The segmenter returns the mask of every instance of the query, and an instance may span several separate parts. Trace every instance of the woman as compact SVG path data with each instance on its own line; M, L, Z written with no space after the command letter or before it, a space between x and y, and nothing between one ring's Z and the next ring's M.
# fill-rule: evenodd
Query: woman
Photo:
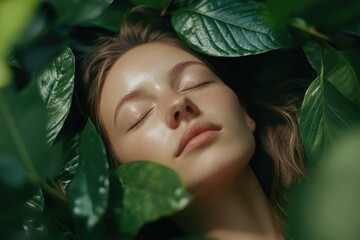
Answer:
M305 175L304 157L299 136L297 123L299 98L291 94L281 99L282 104L267 99L259 100L258 96L247 89L240 89L239 98L224 82L228 77L214 69L205 58L187 48L174 34L164 20L149 17L147 13L135 12L130 16L143 21L136 21L129 17L122 25L119 36L103 38L94 52L90 55L85 75L85 81L90 85L89 100L92 117L104 139L116 163L124 163L140 160L148 160L160 163L176 171L189 191L194 195L194 202L182 212L172 218L184 233L191 235L201 235L216 239L284 239L285 233L284 217L287 201L283 188L289 186Z

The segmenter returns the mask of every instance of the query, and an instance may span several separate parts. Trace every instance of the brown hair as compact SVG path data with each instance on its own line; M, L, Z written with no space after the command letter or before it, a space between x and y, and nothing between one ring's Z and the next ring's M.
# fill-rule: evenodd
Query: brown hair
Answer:
M278 87L278 93L270 93L266 89L262 90L258 88L244 91L242 86L238 92L240 99L245 105L249 113L255 120L257 127L255 134L258 146L255 155L251 161L252 167L269 199L274 217L277 224L281 229L285 231L284 219L288 202L285 189L303 178L306 174L305 158L299 134L299 109L302 99L298 86L292 87L288 84ZM204 58L189 50L179 39L170 27L168 22L158 17L154 18L151 13L140 11L133 11L122 24L119 35L112 37L103 37L97 43L96 49L87 58L86 70L84 76L85 81L89 86L88 104L92 119L103 136L110 154L114 157L105 129L103 129L99 115L99 104L102 87L108 73L118 58L127 51L138 45L153 42L163 42L173 44L180 47L207 62Z

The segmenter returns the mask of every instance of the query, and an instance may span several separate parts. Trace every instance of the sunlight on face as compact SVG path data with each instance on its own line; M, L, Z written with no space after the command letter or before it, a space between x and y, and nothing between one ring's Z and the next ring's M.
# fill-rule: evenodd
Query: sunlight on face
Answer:
M240 105L234 92L226 85L200 60L186 51L172 45L164 43L149 43L131 49L118 59L110 71L105 81L101 95L100 104L100 117L119 162L124 163L139 160L149 160L160 163L171 168L177 172L190 190L195 189L212 179L218 179L225 178L242 169L248 162L253 154L255 146L253 135L255 124Z

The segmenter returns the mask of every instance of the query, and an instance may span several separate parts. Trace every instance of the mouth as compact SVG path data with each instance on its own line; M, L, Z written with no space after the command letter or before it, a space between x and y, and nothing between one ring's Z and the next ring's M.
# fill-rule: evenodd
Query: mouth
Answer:
M218 125L207 122L197 122L189 127L185 132L182 137L177 151L176 153L176 157L180 157L179 156L196 148L200 147L209 143L213 140L215 139L218 134L218 132L222 128Z

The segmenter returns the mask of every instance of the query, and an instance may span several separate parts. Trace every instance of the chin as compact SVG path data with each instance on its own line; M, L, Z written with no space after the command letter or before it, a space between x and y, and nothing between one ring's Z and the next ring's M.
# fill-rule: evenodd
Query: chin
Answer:
M191 170L191 177L188 177L184 182L186 187L189 191L192 194L196 197L207 194L215 189L223 187L227 184L229 184L238 177L241 172L248 164L252 156L253 152L242 153L242 155L239 155L239 152L222 151L215 154L213 153L203 154L199 157L197 162Z

